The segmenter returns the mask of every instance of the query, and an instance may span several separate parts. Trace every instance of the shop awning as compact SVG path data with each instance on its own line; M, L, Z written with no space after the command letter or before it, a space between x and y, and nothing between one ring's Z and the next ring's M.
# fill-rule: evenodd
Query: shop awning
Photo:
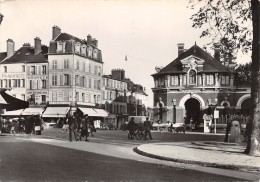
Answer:
M7 111L3 114L1 115L4 116L18 116L22 114L20 113L22 113L24 109L18 109L20 110Z
M22 113L23 116L35 115L42 114L44 110L44 108L28 108L24 109L24 111Z
M101 109L94 109L99 115L101 117L107 117L109 113L105 110Z
M42 117L51 118L62 118L66 117L67 113L68 113L70 108L68 107L48 107L43 114Z
M84 116L86 114L88 114L88 116L97 117L106 117L108 116L108 112L102 109L88 108L77 107L83 112Z

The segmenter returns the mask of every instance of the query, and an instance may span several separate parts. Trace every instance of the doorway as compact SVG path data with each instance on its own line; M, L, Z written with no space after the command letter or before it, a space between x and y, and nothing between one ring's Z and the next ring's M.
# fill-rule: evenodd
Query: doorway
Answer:
M193 98L188 99L185 103L185 107L186 115L185 122L186 124L190 124L190 120L192 117L193 121L193 122L197 122L199 125L200 121L199 122L200 118L200 103L197 99Z

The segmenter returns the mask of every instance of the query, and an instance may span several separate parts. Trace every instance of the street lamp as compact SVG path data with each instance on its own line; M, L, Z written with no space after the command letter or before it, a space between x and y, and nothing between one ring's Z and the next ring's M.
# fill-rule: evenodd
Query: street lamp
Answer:
M214 109L214 134L216 134L216 120L218 117L216 113L217 113L217 109L216 106L217 108L218 98L215 98L215 102L211 102L211 99L208 99L208 103L209 107L212 106L216 107ZM211 112L210 114L212 114Z
M176 99L172 99L173 105L173 124L177 123L176 122Z

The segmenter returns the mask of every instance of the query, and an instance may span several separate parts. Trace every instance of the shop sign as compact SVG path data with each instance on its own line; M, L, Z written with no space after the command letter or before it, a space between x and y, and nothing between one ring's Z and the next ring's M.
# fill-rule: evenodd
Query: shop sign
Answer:
M39 80L47 80L48 78L48 76L28 76L29 81L30 80L34 80L36 79Z
M2 74L2 79L16 79L14 78L18 79L25 78L25 74L11 73L7 74Z

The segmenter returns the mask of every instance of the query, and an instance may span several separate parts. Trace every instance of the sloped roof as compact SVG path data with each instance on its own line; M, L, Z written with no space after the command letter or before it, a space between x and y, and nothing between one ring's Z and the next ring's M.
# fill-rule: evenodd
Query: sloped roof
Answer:
M182 70L182 65L181 60L190 56L195 56L205 61L203 65L203 71L200 72L230 72L228 68L229 67L226 67L218 60L214 58L213 57L198 46L195 43L195 45L191 47L191 48L180 55L173 61L163 68L162 67L161 71L152 75L153 76L165 74L174 73L184 73Z
M79 43L84 44L89 45L86 40L82 39L79 38L74 36L67 33L62 33L58 35L54 40L56 41L60 41L75 40L77 42L81 42ZM99 50L98 48L91 44L91 46L92 46L98 49Z
M21 63L25 63L25 59L26 61L26 63L44 63L48 62L48 54L47 56L48 51L48 47L44 45L42 45L41 48L42 51L36 55L34 55L34 48L32 47L26 46L22 47L14 53L14 55L0 63L1 64L6 64Z
M1 52L0 55L0 62L4 60L7 56L7 52Z

